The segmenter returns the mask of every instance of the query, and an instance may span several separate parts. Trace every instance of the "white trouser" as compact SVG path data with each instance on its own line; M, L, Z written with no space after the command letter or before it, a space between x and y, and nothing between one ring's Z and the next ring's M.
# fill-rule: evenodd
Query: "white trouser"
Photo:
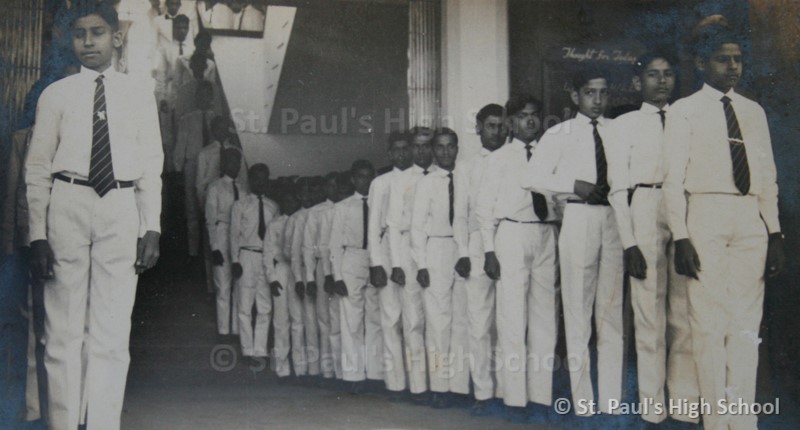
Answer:
M334 372L336 379L343 379L342 361L341 330L341 312L340 307L341 297L335 294L328 294L323 291L323 294L328 296L328 309L330 325L329 337L330 341L330 348L333 359Z
M223 335L234 334L238 334L239 328L238 311L239 307L237 291L237 286L238 282L233 282L231 271L231 255L229 234L230 226L224 223L220 223L216 228L222 230L218 252L221 252L224 260L222 265L214 265L212 269L214 285L216 293L217 328L219 334Z
M683 404L697 404L700 395L697 370L694 359L689 311L688 284L688 278L677 274L674 265L674 246L671 245L668 255L669 262L667 304L667 331L666 338L668 347L666 380L670 398L674 401ZM687 411L676 408L670 411L671 418L690 423L699 423L699 417L695 417Z
M354 248L345 248L342 260L342 278L347 288L348 295L340 298L341 338L343 377L344 381L363 381L366 377L366 361L365 324L365 290L369 288L368 283L368 255L366 250Z
M633 231L635 240L646 261L647 269L645 279L630 278L631 288L631 301L634 313L635 341L637 356L638 387L640 404L665 405L664 385L666 378L666 299L669 281L671 277L668 250L672 236L666 222L666 213L661 189L651 188L636 188L630 207ZM648 422L659 423L667 417L667 408L662 408L661 414L651 407L642 410L648 412L641 417Z
M375 380L384 380L385 376L384 367L384 352L383 337L381 325L381 314L379 294L378 289L368 283L367 288L363 291L364 297L365 338L366 356L366 375L368 379Z
M559 251L561 267L562 293L570 380L574 405L587 404L594 401L589 345L592 329L591 319L593 306L596 332L598 364L598 407L601 412L609 413L609 399L619 401L622 395L623 343L623 271L622 248L612 208L607 206L568 203L565 208L562 229L559 239ZM580 413L585 411L576 408L576 413Z
M317 320L319 339L320 366L323 377L331 379L334 375L334 363L331 350L330 331L329 296L323 289L325 276L321 259L317 259L315 266L315 275L317 287L316 297L310 300L315 304L315 312Z
M380 305L380 316L383 339L385 380L386 388L391 391L402 391L406 389L406 378L402 337L403 333L402 324L402 314L403 300L401 287L387 278L387 285L378 289ZM388 262L389 250L389 234L384 234L379 245L384 256L384 260ZM382 267L389 278L391 272L391 268L387 265Z
M114 189L101 199L92 188L56 180L53 185L47 219L48 239L55 255L54 278L46 283L44 296L45 312L45 364L48 379L49 421L51 430L72 430L78 427L81 403L89 405L92 411L87 422L87 430L113 430L119 428L128 367L130 359L128 350L131 319L137 280L135 265L139 214L133 188ZM86 349L86 374L82 377L82 351Z
M240 253L240 263L244 272L238 281L239 309L238 315L242 352L244 356L267 357L267 338L272 315L272 302L269 288L266 281L262 253L243 249ZM252 311L254 303L256 308L255 326L253 326Z
M699 256L701 268L698 280L689 279L689 310L695 359L699 377L700 394L711 406L711 414L703 414L703 421L705 430L756 430L757 417L753 415L718 415L717 401L726 400L728 404L742 402L751 405L755 401L759 335L764 295L764 274L767 246L767 232L760 215L757 197L716 194L690 195L688 203L687 222L689 236Z
M26 375L26 390L25 394L26 402L26 421L34 421L40 419L42 415L40 396L40 382L38 372L39 359L37 357L37 351L38 347L41 343L42 334L41 330L43 323L44 316L36 304L37 300L33 297L38 293L41 298L42 289L42 285L35 286L33 281L28 284L27 314L28 322L27 374Z
M505 405L524 408L528 401L548 405L552 403L552 382L555 363L555 348L558 335L558 304L559 290L557 245L558 231L554 224L532 223L521 223L505 220L499 224L495 238L495 250L500 266L501 275L496 285L497 299L496 303L499 359L498 366L502 375Z
M456 275L454 269L457 258L457 247L453 237L429 237L426 248L430 287L423 289L423 300L425 315L425 341L428 359L428 370L431 392L453 392L463 394L469 394L469 365L466 359L468 355L467 322L466 312L467 308L464 279Z
M289 291L294 287L289 281L289 275L290 269L285 262L265 262L265 264L274 264L277 281L283 286L279 296L272 298L273 302L273 312L274 344L270 362L272 368L279 377L285 377L290 375L289 355L291 342L290 329L290 296ZM296 370L299 366L297 360L295 364ZM302 324L299 331L302 333Z
M466 279L467 309L470 359L469 361L475 400L487 400L495 396L502 398L502 383L496 385L496 357L494 353L497 342L497 333L495 321L495 282L489 278L483 270L484 264L484 255L482 238L479 230L469 234L469 255L471 266L470 276Z
M319 334L316 310L316 300L306 294L301 302L303 317L305 348L305 353L309 375L320 375L320 351ZM299 280L305 284L307 281L305 278L305 265L301 263L301 271L303 278Z
M402 268L405 275L405 285L401 287L403 337L404 345L405 362L408 375L409 389L411 393L416 394L422 393L428 390L427 377L427 369L424 332L425 328L425 317L423 303L423 291L416 279L418 268L411 257L410 234L407 232L402 234L400 248L402 253L400 262L393 262L394 266Z
M291 351L291 356L294 370L296 377L308 374L308 364L305 344L304 329L304 316L302 300L298 297L295 291L295 281L289 262L286 263L278 263L277 268L282 269L276 273L286 278L286 285L282 283L283 289L282 293L287 295L290 325ZM282 272L285 266L286 272L284 276Z

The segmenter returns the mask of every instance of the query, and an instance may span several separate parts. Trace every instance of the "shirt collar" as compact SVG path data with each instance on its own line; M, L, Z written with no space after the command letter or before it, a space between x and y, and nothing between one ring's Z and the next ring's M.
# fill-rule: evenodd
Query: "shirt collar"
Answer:
M232 178L226 175L224 175L220 178L224 181L229 182L233 182L234 180L234 178Z
M490 151L487 149L483 147L480 148L479 155L481 157L485 157L492 153L492 151Z
M103 75L105 79L112 78L116 72L112 64L108 68L101 72L96 71L85 67L86 66L81 66L80 75L86 77L87 80L94 81L96 80L98 76Z
M519 145L523 149L528 145L535 149L537 145L537 140L534 140L529 143L525 143L525 142L515 137L514 137L511 143L513 144L515 143Z
M578 112L574 118L578 123L583 124L590 125L592 121L592 119L585 115L580 112ZM603 116L602 115L597 118L596 119L599 124L604 126L606 125L606 121L607 119Z
M419 173L424 173L425 169L415 164L414 164L408 169L414 169L411 171ZM436 168L435 164L431 164L427 169L429 173L433 172L437 169Z
M701 93L714 100L719 102L723 96L728 96L732 101L734 98L735 93L733 88L728 91L729 92L724 93L714 88L709 85L704 83L701 89Z
M652 114L658 114L660 110L667 111L668 111L670 106L671 105L667 104L662 108L660 109L654 105L653 105L649 103L643 102L640 108L641 113Z
M363 200L361 199L365 198L369 196L361 195L359 192L355 191L353 195L353 198L360 200Z

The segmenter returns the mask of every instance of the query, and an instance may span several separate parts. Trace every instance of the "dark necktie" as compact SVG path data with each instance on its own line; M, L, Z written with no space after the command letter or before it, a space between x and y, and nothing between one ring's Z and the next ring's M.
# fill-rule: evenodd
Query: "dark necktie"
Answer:
M184 51L183 42L179 42L179 55L182 56L184 55Z
M219 165L220 177L224 176L224 174L222 171L222 163L224 151L225 150L224 143L220 141L219 144Z
M426 167L423 172L424 177L425 176L429 174L429 171Z
M202 115L202 141L203 147L206 147L209 143L209 135L207 119L207 112L203 110Z
M93 133L89 174L89 183L101 198L115 187L116 180L114 176L109 135L107 111L106 101L104 91L103 75L101 75L95 80L97 83L94 98L93 123Z
M242 26L244 15L245 13L243 9L241 12L238 26L238 30L242 30Z
M750 186L750 173L747 158L746 150L737 118L729 97L723 96L721 100L723 105L727 123L729 146L731 156L734 182L738 190L744 195L748 194Z
M263 201L263 196L258 195L258 199L259 203L258 207L259 213L259 217L258 234L261 240L263 240L265 236L266 229L266 225L265 221Z
M449 222L451 226L453 225L454 215L454 190L453 173L452 171L447 174L449 181L448 185L449 201Z
M594 118L591 122L593 129L593 135L595 146L596 172L597 176L596 185L602 187L607 187L608 184L607 179L607 162L604 151L603 142L597 128L598 121Z
M368 197L362 197L363 205L362 204L363 224L363 237L362 248L367 250L368 242L368 224L369 216Z
M661 123L662 125L662 129L666 128L665 127L665 111L662 109L660 109L658 113L660 116Z
M233 178L232 183L234 194L234 201L238 201L239 199L239 192L238 188L236 184L236 180L234 179Z
M542 194L534 192L531 192L533 207L535 215L536 214L540 221L544 221L548 215L548 210L546 200ZM525 145L527 160L530 161L532 154L532 144L527 144Z

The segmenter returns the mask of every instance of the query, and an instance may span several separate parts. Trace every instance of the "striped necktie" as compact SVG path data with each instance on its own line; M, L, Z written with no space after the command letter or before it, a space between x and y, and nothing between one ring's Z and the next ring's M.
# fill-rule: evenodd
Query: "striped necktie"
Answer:
M448 185L449 201L449 222L452 227L454 219L454 190L453 173L452 171L447 174L449 181Z
M263 199L263 195L258 195L258 199L259 203L258 205L259 215L259 219L258 232L259 238L263 241L266 231L266 227L264 211Z
M101 198L107 194L111 189L115 188L116 182L113 170L112 157L109 136L107 109L103 82L104 76L100 75L95 81L97 82L94 99L93 128L93 132L90 167L89 172L89 183Z
M368 197L364 196L366 197L362 197L363 205L362 204L363 226L363 235L362 248L367 250L368 242L368 224L369 216Z
M661 109L657 112L660 116L661 123L662 125L662 129L666 128L665 127L665 110Z
M750 174L745 145L743 139L737 118L729 97L723 96L721 100L723 104L727 124L729 147L731 155L734 183L743 196L748 194L750 186Z
M596 186L604 187L608 185L607 178L607 162L604 151L603 142L597 128L598 122L595 118L591 122L593 129L593 135L595 146L596 172L597 175Z

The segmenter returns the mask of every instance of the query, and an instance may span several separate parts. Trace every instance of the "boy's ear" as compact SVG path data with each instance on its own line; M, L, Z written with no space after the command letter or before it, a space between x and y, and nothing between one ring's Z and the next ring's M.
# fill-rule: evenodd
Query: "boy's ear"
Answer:
M118 30L113 32L112 37L112 43L115 49L120 49L123 45L123 35L122 31Z
M579 95L577 91L573 90L572 90L570 95L572 101L576 106L579 105Z
M642 85L640 76L636 75L632 78L632 83L634 88L636 92L641 92L642 88Z

